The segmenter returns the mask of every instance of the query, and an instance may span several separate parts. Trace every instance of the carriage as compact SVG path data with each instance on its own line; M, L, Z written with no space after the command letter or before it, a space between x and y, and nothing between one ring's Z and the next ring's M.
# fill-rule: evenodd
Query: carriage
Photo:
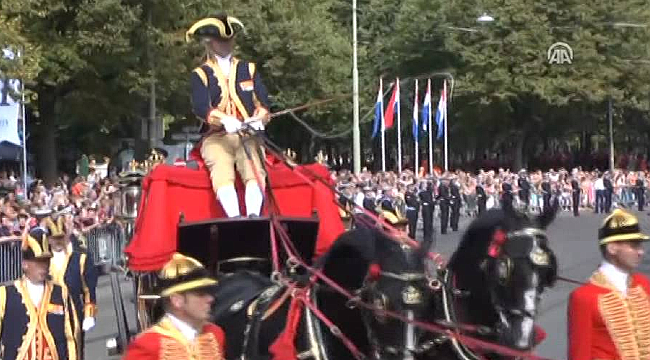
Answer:
M269 205L259 218L228 219L214 197L208 173L199 159L184 166L165 165L160 158L154 160L141 165L133 162L129 170L120 175L119 188L113 195L116 211L116 218L120 219L126 235L123 259L124 269L134 281L136 324L129 324L126 308L128 302L124 301L118 279L120 271L110 273L119 336L111 342L109 352L123 350L130 338L130 327L140 331L150 326L157 319L156 273L175 251L198 259L217 276L234 272L243 268L252 269L270 278L272 271L270 240L279 234L273 233ZM325 189L325 184L313 184L314 176L329 178L328 169L317 163L300 167L307 175L297 176L295 172L273 157L268 157L266 162L275 202L274 215L285 231L289 233L301 258L310 263L314 257L325 252L334 239L344 230L333 195ZM287 265L288 257L279 259L280 265ZM238 179L237 187L242 186Z
M520 311L525 294L540 293L554 282L557 267L543 230L553 218L554 212L545 213L536 218L500 210L491 211L472 224L447 267L431 261L436 259L430 248L434 242L430 237L421 243L399 238L381 218L372 224L357 224L356 229L345 232L328 170L320 164L294 166L276 155L266 159L271 191L261 218L227 219L215 200L208 174L201 164L182 167L158 165L144 177L121 188L120 198L141 194L135 210L137 216L132 224L133 233L125 250L127 270L133 277L138 331L150 326L162 314L156 292L156 271L177 251L198 259L219 278L213 321L235 337L226 341L228 358L263 358L279 352L294 358L365 358L364 354L372 354L375 359L413 359L444 354L451 359L483 356L474 352L476 348L510 356L523 356L538 340L529 326L529 311ZM119 333L113 350L123 350L130 338L125 307L116 273L111 275ZM502 324L492 323L493 318L501 319Z

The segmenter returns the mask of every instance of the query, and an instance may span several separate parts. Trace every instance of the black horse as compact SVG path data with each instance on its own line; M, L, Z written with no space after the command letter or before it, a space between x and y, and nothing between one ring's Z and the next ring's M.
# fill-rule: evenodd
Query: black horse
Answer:
M337 336L338 332L345 334L362 354L371 355L377 359L412 359L414 354L428 351L433 343L427 334L414 327L386 316L382 309L397 313L404 317L421 321L434 321L433 295L432 286L437 287L441 282L425 277L425 255L432 243L431 239L422 243L421 250L414 250L389 238L376 228L358 228L342 234L327 253L320 258L315 265L328 277L364 302L373 304L374 308L357 307L358 302L347 298L320 281L310 286L308 296L312 304L333 323L334 327L327 327L308 306L298 307L300 316L295 329L295 336L287 340L292 343L299 358L342 359L353 359L354 356ZM285 285L271 283L267 278L253 272L238 272L221 278L216 294L214 322L223 328L226 334L226 354L228 359L235 359L242 355L248 359L272 359L271 349L285 329L291 328L290 309L296 305L292 300L296 292ZM299 286L307 285L309 276L303 276L302 280L297 276Z
M455 325L466 324L474 325L477 332L465 333L512 349L526 351L532 349L536 342L536 330L535 321L543 291L555 283L557 268L555 255L549 247L545 229L554 219L557 205L534 219L513 210L490 210L475 220L466 231L445 272L445 285L440 306L444 315L443 320ZM468 360L481 359L475 352L460 341L450 339L441 346L437 346L431 353L431 357ZM496 352L488 352L487 357L491 359L508 357Z

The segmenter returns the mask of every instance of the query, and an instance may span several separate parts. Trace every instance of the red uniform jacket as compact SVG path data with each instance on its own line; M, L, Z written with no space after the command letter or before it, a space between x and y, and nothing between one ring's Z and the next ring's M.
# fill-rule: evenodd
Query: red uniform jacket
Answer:
M650 359L650 281L641 274L635 274L630 277L630 281L626 297L612 286L601 272L595 272L588 283L575 290L570 297L568 309L569 360L643 360Z
M205 325L202 332L195 338L193 342L189 342L173 324L169 319L164 318L160 322L138 336L129 346L123 360L223 360L225 357L224 353L225 349L225 336L221 328L212 324Z

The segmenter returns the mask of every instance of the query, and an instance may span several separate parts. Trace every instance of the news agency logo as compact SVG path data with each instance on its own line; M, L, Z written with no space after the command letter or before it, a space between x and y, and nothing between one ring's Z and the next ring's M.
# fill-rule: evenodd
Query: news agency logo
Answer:
M556 42L549 47L547 51L547 57L549 64L559 64L561 65L567 63L572 65L573 55L573 51L571 47L567 43L561 42Z

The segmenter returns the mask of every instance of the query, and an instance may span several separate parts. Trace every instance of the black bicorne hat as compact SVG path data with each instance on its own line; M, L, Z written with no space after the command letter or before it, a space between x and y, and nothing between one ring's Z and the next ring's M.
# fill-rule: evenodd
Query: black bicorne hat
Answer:
M46 234L44 230L40 228L36 228L31 231L23 238L22 247L22 254L23 260L50 259L52 255L47 238Z
M66 233L65 217L59 214L55 221L52 217L47 217L45 221L49 234L49 236L54 237L63 237Z
M194 23L186 33L186 41L190 42L193 37L200 39L207 38L212 38L222 40L227 40L232 38L237 32L237 28L233 25L237 25L243 29L244 27L243 23L237 18L223 14L220 14L202 19Z

